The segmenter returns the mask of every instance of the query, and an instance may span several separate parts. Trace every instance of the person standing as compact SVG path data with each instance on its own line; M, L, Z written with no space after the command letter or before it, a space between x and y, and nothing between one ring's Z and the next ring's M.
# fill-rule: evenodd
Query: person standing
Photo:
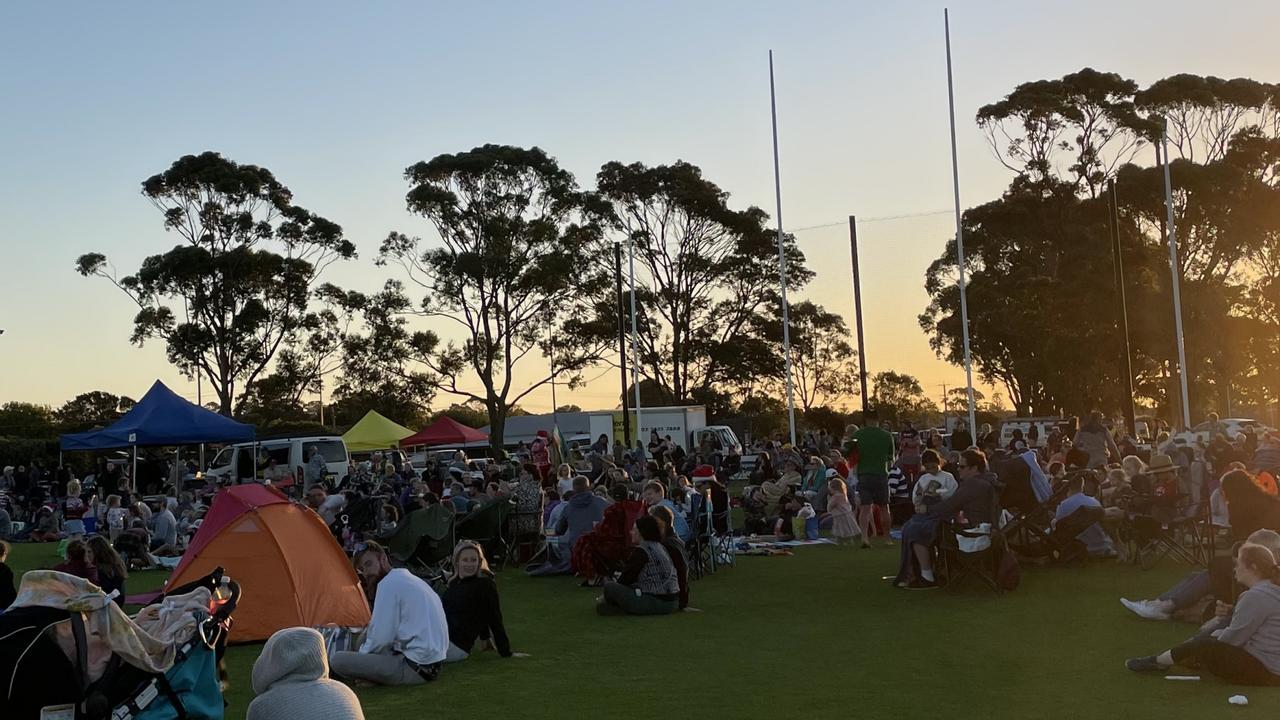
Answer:
M1087 466L1090 469L1097 469L1105 466L1108 462L1108 452L1117 463L1122 457L1112 437L1110 432L1103 424L1104 415L1099 411L1091 411L1089 421L1077 431L1073 440L1074 447L1078 450L1088 454L1089 458Z
M890 524L889 509L888 468L894 458L894 443L892 435L881 427L877 412L872 408L864 414L865 426L855 432L854 437L859 453L857 468L858 485L857 491L861 504L858 521L860 533L863 538L862 548L869 548L873 514L880 512L882 536L888 541Z
M305 483L304 492L308 490L315 485L322 483L327 472L327 464L318 446L313 445L310 449L308 462L305 471L304 479Z
M898 465L906 477L909 484L913 483L920 474L921 454L923 447L918 431L911 422L907 422L900 433Z

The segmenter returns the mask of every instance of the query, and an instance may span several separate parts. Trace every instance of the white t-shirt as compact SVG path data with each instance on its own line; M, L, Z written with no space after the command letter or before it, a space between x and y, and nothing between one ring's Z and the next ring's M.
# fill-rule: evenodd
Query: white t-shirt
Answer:
M924 503L924 497L928 494L936 495L941 501L949 498L958 489L958 484L953 474L940 469L936 474L924 473L918 477L912 495L913 502L916 506L918 512L920 507L928 508Z
M430 664L444 661L449 643L448 624L439 595L425 582L404 569L394 569L378 583L371 620L360 652L370 654L401 654L418 664Z
M568 477L560 478L557 482L557 491L562 499L565 493L572 491L573 487L573 475L566 476Z

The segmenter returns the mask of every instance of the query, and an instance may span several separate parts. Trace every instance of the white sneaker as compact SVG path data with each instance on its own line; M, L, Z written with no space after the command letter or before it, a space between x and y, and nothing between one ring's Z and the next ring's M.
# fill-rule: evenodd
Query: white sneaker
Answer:
M1123 606L1135 614L1144 619L1165 621L1170 619L1170 614L1163 610L1161 605L1157 605L1155 601L1144 600L1140 601L1133 601L1123 598L1120 601Z

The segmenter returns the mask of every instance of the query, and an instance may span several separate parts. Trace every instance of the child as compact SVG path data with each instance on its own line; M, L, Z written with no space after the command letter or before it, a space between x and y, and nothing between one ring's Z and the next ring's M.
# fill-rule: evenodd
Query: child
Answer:
M835 477L827 481L827 511L824 516L832 519L831 531L838 544L851 543L859 536L859 529L847 493L846 485L842 479Z
M796 539L793 522L802 506L801 501L793 494L787 494L780 499L778 505L778 515L774 524L774 533L778 541L790 541Z
M111 495L107 497L107 508L104 519L105 525L109 532L109 537L113 543L116 539L125 528L127 517L127 513L121 506L121 497L118 495Z
M935 451L931 449L923 452L922 456L923 474L919 477L913 491L913 503L916 514L925 514L928 510L928 506L950 497L958 488L958 484L955 478L951 473L941 469L941 456Z

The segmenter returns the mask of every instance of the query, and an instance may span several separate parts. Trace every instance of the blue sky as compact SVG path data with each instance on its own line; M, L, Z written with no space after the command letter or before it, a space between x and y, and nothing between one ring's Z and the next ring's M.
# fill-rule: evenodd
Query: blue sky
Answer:
M375 289L386 275L371 262L379 241L392 229L428 235L426 224L404 212L402 169L416 161L490 142L543 146L587 186L604 161L694 162L741 204L773 209L766 52L772 47L777 65L785 226L836 225L797 233L819 277L802 294L851 317L846 216L883 217L948 209L951 200L941 3L766 2L538 3L315 3L9 3L0 8L0 264L5 276L0 318L0 399L56 403L92 388L139 396L157 376L192 398L195 390L167 365L160 343L137 348L127 343L133 307L111 286L73 273L78 254L102 250L124 272L176 242L138 190L139 182L184 154L210 150L273 169L302 205L342 224L363 255L359 262L333 269L327 279L356 289ZM1069 4L969 2L951 6L963 204L967 207L997 196L1009 180L971 121L976 110L1024 81L1059 76L1087 66L1121 73L1144 84L1179 71L1280 81L1273 34L1280 21L1280 3L1073 2ZM867 223L861 230L869 370L895 369L919 376L932 396L963 380L963 372L934 358L914 319L924 305L923 272L954 228L950 215ZM580 404L599 408L617 402L610 375L579 393ZM548 392L525 403L533 411L550 408Z

